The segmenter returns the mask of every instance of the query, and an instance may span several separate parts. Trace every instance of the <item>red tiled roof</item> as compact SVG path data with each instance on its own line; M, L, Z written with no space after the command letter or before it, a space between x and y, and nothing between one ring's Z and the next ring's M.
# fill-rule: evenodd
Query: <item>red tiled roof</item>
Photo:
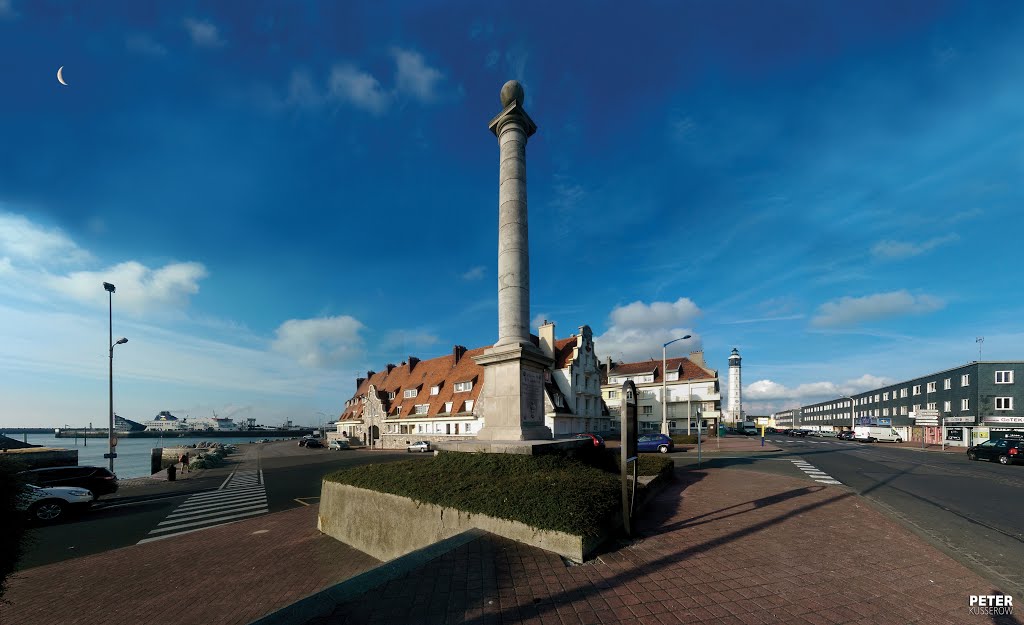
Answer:
M613 376L645 374L655 372L654 382L661 382L663 374L661 360L650 360L630 363L613 363L610 375ZM715 377L714 372L692 362L686 357L668 358L665 364L668 371L680 370L679 380L693 379L706 379ZM608 375L605 366L601 366L602 380L606 384Z
M483 381L483 368L473 360L473 356L482 354L486 346L464 352L456 364L454 354L416 362L412 368L406 364L376 373L361 382L352 399L358 400L368 393L371 385L377 390L389 418L394 418L395 407L401 406L401 418L420 418L444 413L444 404L451 400L453 414L465 411L465 400L478 400ZM362 418L362 401L354 401L342 414L339 420L357 420ZM473 382L471 391L455 392L454 387L458 382ZM414 411L417 404L429 404L426 415L415 415ZM404 398L404 391L408 389L417 389L418 393L415 398ZM439 386L438 395L430 395L432 386ZM389 400L387 394L395 392L395 400Z
M555 341L554 348L554 369L563 369L568 367L573 355L577 342L577 336L574 335L567 338Z

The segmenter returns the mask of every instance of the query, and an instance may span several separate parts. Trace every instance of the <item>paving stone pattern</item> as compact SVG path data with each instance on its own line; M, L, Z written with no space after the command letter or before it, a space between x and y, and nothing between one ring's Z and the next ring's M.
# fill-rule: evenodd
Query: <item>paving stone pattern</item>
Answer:
M145 544L132 546L21 571L12 579L0 607L0 625L243 625L331 585L377 566L380 561L316 531L316 507L312 505Z
M683 623L819 625L848 624L988 624L1018 622L968 614L969 594L993 594L994 586L926 544L844 488L739 470L688 473L659 497L634 542L613 547L588 564L568 567L558 556L495 536L480 538L437 559L422 568L335 607L331 616L312 620L306 625L418 623L458 623L478 625L515 623L553 625L613 623L679 624Z

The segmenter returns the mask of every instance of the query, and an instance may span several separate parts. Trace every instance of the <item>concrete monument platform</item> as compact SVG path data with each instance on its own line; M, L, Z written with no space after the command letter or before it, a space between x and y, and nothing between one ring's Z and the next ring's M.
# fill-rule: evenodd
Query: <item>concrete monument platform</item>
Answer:
M569 450L580 449L593 444L590 438L585 439L535 440L476 440L443 442L435 444L433 448L440 451L448 451L478 453L503 453L529 455L540 455L552 453L562 453Z

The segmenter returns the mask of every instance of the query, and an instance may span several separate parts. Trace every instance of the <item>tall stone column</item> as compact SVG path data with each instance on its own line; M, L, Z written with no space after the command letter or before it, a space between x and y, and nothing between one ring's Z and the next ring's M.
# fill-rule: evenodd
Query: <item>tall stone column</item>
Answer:
M553 434L544 424L544 373L553 361L530 341L528 224L527 219L526 156L527 139L538 129L523 107L524 91L518 81L509 81L501 89L502 112L487 125L499 141L498 305L498 341L475 360L484 368L484 385L479 399L484 425L476 437L483 440L528 440L551 439Z
M538 129L523 108L524 90L517 81L508 81L501 90L501 100L504 110L490 122L489 128L498 139L500 152L499 163L498 286L499 316L499 335L496 345L530 343L528 222L526 167L526 146L528 138Z

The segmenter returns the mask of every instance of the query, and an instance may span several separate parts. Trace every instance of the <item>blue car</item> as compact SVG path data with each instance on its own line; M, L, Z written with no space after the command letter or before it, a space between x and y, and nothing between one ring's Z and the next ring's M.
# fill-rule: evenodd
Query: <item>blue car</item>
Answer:
M667 453L672 451L674 446L670 437L663 434L649 434L638 437L637 448L638 452L652 452Z

